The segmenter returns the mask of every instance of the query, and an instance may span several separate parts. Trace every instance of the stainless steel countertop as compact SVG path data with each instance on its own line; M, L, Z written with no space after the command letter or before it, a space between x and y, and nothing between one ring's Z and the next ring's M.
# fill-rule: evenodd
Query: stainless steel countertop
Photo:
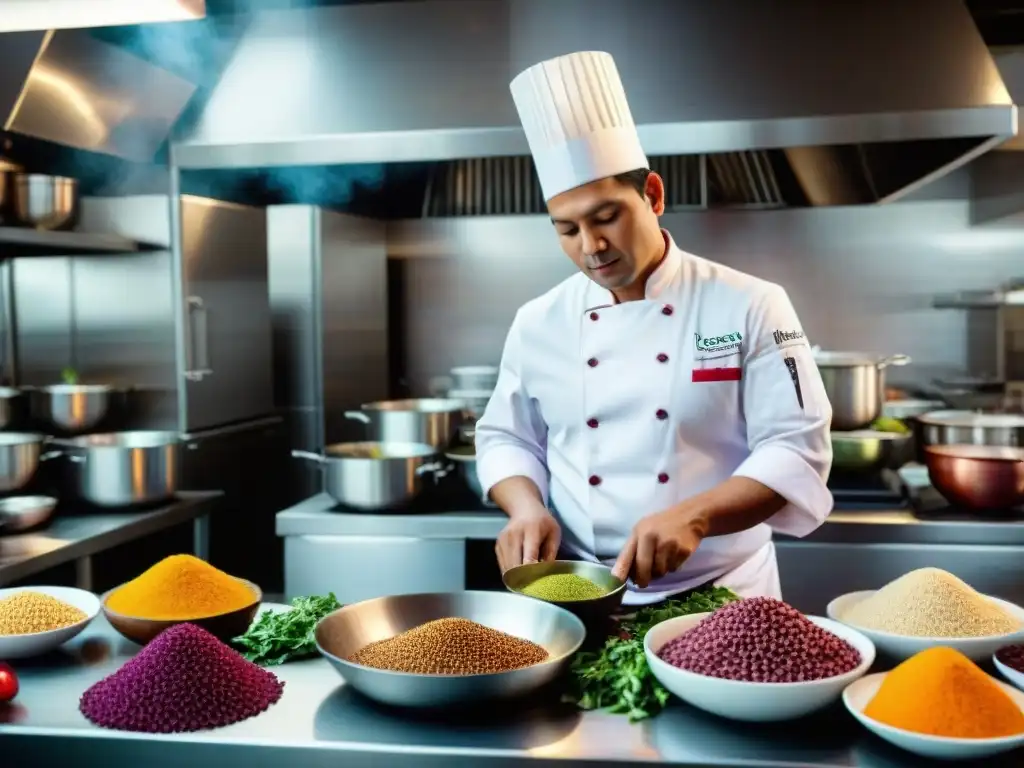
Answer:
M1024 546L1024 520L989 521L960 516L920 518L907 509L845 508L833 512L819 530L798 541L816 543L885 543ZM505 522L505 516L497 510L455 511L437 514L358 514L334 512L335 502L324 492L303 501L277 514L276 529L278 535L392 536L431 539L495 539ZM779 540L792 540L780 535Z
M287 765L359 768L372 765L400 765L406 768L469 768L485 761L490 765L614 766L629 763L657 762L678 766L728 766L744 768L917 768L926 762L891 748L865 731L839 706L795 724L756 726L720 720L677 702L653 720L633 726L622 716L578 712L552 701L523 702L517 707L487 707L464 715L413 716L376 707L347 688L329 665L321 659L284 665L273 670L285 683L283 698L265 713L231 727L197 734L149 736L100 729L87 722L76 707L85 688L115 671L138 647L117 636L101 616L78 638L47 658L15 663L22 691L10 707L0 707L0 740L5 768L24 765L109 766L126 759L150 768L187 765L191 768L230 765L276 768ZM1003 768L1020 764L1020 753L989 764Z
M213 502L224 494L219 491L179 492L176 499L154 510L80 515L61 515L60 509L48 526L38 531L0 537L0 586L22 579L53 567L102 552L111 548L195 519L209 513Z

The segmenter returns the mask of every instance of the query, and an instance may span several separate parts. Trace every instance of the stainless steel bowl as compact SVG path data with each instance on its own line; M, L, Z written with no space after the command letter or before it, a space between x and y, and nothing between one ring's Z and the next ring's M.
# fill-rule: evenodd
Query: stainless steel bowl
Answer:
M868 472L884 469L897 469L913 459L913 435L909 433L883 432L872 430L861 430L846 432L831 432L831 439L833 454L833 469L850 472Z
M615 577L609 567L602 564L582 561L557 560L520 565L505 571L502 576L503 582L510 591L517 593L541 577L556 574L576 574L608 590L607 594L590 600L566 601L543 601L563 608L572 612L588 624L604 620L618 609L622 602L627 583Z
M56 498L45 496L24 496L22 497L11 497L0 500L0 533L13 533L27 530L40 525L50 518L58 502Z
M926 413L916 418L920 429L919 437L922 445L962 445L966 444L1004 446L1024 446L1024 414L998 413L981 413L958 410L946 410Z
M78 181L72 178L39 174L16 173L13 180L12 206L15 223L19 225L44 230L58 230L73 229L78 220L79 212Z
M968 444L932 446L925 448L926 462L931 482L937 491L953 504L970 509L982 511L1010 510L1024 504L1024 448Z
M87 430L99 423L109 410L112 387L105 385L60 384L32 389L33 413L35 417L63 431L75 433Z
M7 492L17 490L25 486L34 476L43 457L42 447L46 438L42 434L28 433L0 433L0 492Z
M561 674L583 642L586 632L580 619L560 607L523 596L500 592L466 591L465 592L414 594L377 598L346 606L328 615L318 623L315 633L318 650L331 663L347 684L369 698L384 704L405 707L451 707L487 700L513 698L534 692L551 682ZM412 674L381 670L352 663L347 659L370 643L390 638L428 622L443 618L465 618L499 631L537 643L549 652L548 660L526 668L501 673L458 676Z
M423 491L427 479L437 480L447 474L449 468L436 461L437 455L433 447L419 443L383 442L336 443L326 447L323 455L294 449L291 456L319 463L323 470L324 490L339 503L358 509L375 511L391 508L400 508L412 501Z
M79 496L91 504L107 507L118 507L153 503L171 498L177 492L180 437L177 433L162 431L131 431L83 436L51 442L77 466L77 487Z

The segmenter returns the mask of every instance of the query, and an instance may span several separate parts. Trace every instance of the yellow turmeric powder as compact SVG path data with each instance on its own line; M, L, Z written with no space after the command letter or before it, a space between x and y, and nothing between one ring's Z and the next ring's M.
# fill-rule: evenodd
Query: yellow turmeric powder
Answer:
M933 647L911 657L888 673L878 691L864 710L865 715L881 723L904 730L933 736L972 739L998 738L1024 733L1024 715L1015 701L984 672L959 651L945 647Z
M109 609L124 616L155 620L191 620L228 613L252 605L257 597L246 583L191 555L173 555L157 563L133 580L123 585L107 598L106 604Z

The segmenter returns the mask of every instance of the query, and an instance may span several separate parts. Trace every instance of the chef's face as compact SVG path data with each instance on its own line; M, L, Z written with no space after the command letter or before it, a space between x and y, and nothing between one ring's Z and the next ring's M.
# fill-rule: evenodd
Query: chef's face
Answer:
M641 192L630 180L619 177L605 178L562 193L549 200L547 206L563 249L581 271L601 286L615 293L621 301L643 297L646 280L664 254L665 244L657 219L664 211L664 186L661 178L651 171L643 183Z

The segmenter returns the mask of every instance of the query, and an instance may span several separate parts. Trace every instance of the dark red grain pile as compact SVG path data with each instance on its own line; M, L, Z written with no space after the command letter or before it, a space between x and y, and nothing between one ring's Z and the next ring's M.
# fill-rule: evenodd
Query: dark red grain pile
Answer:
M862 662L859 652L844 640L816 625L786 603L772 598L756 597L730 603L706 618L690 631L666 644L658 654L661 659L681 669L707 676L747 682L788 683L818 680L843 674L856 668Z
M179 624L165 630L119 670L86 690L80 701L80 712L98 726L122 730L153 733L187 732L215 728L235 723L261 713L280 698L284 684L271 673L249 662L204 630L192 624Z
M995 655L998 661L1015 671L1024 673L1024 645L1011 645L1000 648Z

